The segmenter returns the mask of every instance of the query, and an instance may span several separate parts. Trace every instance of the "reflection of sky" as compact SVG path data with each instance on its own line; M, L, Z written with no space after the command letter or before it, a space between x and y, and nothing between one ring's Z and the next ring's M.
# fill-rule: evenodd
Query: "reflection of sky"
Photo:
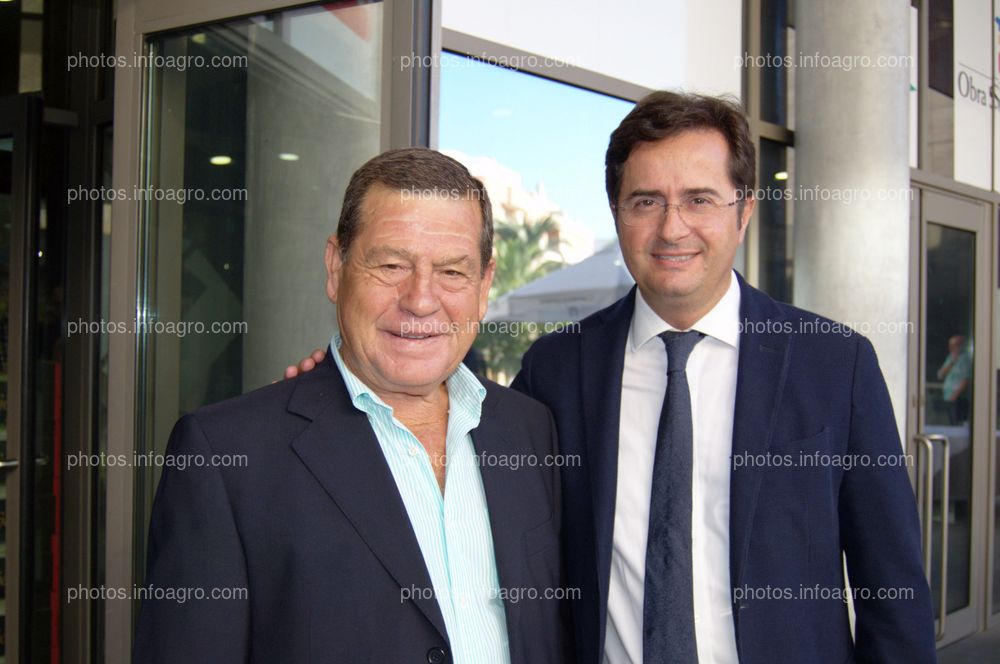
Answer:
M487 156L520 173L526 189L533 190L538 181L543 182L549 198L569 216L592 230L596 239L612 239L614 231L604 187L604 157L610 133L630 109L633 103L446 53L441 59L440 90L439 148L457 150L472 156Z

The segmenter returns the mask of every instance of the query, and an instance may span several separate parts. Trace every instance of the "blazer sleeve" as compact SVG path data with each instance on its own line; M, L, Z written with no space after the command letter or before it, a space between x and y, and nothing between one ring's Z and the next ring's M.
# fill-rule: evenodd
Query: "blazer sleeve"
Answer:
M557 636L562 656L559 662L576 662L573 623L572 603L579 600L567 595L575 590L567 586L568 578L566 560L567 551L564 534L562 531L563 515L562 468L557 463L551 470L552 490L555 528L559 536L560 546L560 559L559 580L556 587L566 591L567 597L559 601L559 614L560 632ZM509 387L535 399L530 382L533 345L523 356L521 369ZM546 404L545 411L550 432L550 452L554 459L561 459L559 438L555 420L551 411Z
M155 498L150 525L147 572L144 590L151 598L143 599L136 628L133 657L136 664L186 662L236 663L249 661L250 607L245 558L227 492L218 468L207 467L212 451L203 430L193 415L186 415L176 425L168 442L167 455L193 462L199 454L206 465L166 464Z
M923 572L919 525L914 497L909 481L889 394L871 343L859 336L853 383L848 452L852 455L867 455L871 462L856 465L844 473L839 502L841 542L844 548L856 615L855 657L857 662L887 663L936 662L933 616L929 589ZM896 457L897 463L881 463L878 458Z
M522 359L522 364L521 369L517 374L510 385L510 388L527 395L534 397L530 383L530 365L531 363L533 344L525 353Z

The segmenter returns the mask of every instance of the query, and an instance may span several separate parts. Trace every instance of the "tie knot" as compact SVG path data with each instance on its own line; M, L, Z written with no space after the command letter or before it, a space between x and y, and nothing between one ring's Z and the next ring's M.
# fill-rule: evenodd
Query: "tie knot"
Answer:
M668 374L677 371L684 371L690 354L698 342L703 338L705 334L691 330L686 332L674 331L666 331L659 335L665 344L668 360Z

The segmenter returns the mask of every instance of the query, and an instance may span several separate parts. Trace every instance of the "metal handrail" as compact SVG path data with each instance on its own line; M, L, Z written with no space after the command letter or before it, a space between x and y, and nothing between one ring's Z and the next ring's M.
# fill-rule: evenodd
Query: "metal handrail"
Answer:
M942 493L941 498L942 510L941 553L939 570L940 580L938 603L938 626L935 640L941 640L944 636L946 628L947 606L947 571L949 532L950 474L950 441L947 436L939 434L919 434L914 437L926 452L926 463L923 474L924 484L922 490L923 505L922 524L923 528L922 539L922 546L924 558L924 569L929 585L931 584L932 546L932 534L933 522L932 518L933 490L934 443L941 443L943 452L942 471Z

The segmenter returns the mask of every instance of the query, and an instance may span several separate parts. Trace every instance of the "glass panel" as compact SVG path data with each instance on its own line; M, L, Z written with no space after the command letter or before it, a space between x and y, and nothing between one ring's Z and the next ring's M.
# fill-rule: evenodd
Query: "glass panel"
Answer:
M104 16L101 22L99 47L101 53L115 53L115 22L117 15L117 0L101 0L100 10ZM98 80L97 99L113 99L114 93L115 67L103 67Z
M16 3L9 0L0 0L0 96L28 92L36 92L42 90L43 58L43 0L22 0Z
M147 187L131 194L148 204L144 227L142 320L137 321L145 390L137 416L144 431L136 445L139 453L163 454L172 425L182 413L268 383L281 376L288 359L301 356L305 348L325 347L334 329L334 314L325 294L324 240L335 230L340 201L351 173L380 149L382 5L377 3L339 3L265 15L154 37L150 42L150 139ZM161 468L136 469L136 570L144 569L147 518Z
M793 170L789 162L794 150L782 144L762 138L760 157L760 184L758 193L757 216L759 239L760 288L776 299L785 302L792 302L793 250L792 225L792 212L794 185L789 181Z
M42 90L43 56L43 21L40 13L28 14L29 7L25 6L22 11L21 30L21 45L19 83L19 92L35 92Z
M992 27L986 28L993 23L992 0L963 0L954 3L954 144L954 180L986 189L991 188L992 145L989 139L992 130L993 98Z
M993 50L991 36L984 27L992 22L992 0L933 0L929 5L929 88L927 92L928 116L928 153L925 165L927 169L965 183L988 189L992 186L990 171L992 161L990 136L992 129Z
M941 530L944 518L948 520L947 612L951 612L970 605L970 585L972 465L971 433L972 429L974 331L975 257L975 233L928 222L927 227L926 330L926 356L924 360L926 387L923 432L947 436L950 442L949 500L944 504L941 470L943 464L942 447L935 445L933 498L932 594L937 598L940 587Z
M63 324L68 204L66 155L69 151L69 133L64 129L46 126L41 131L38 220L34 220L37 231L36 254L28 259L35 261L34 306L33 334L34 340L33 357L28 358L34 377L34 504L33 541L21 550L33 551L34 578L32 582L33 610L31 618L32 657L48 657L53 644L58 643L62 614L60 607L60 554L63 543L60 522L62 470L53 460L63 458L63 408L64 330Z
M613 302L633 285L618 253L615 230L604 187L604 156L610 134L631 108L632 103L520 72L502 68L446 52L441 57L439 142L441 150L464 163L486 186L493 206L498 266L491 295L492 304L468 362L499 382L508 383L519 369L521 356L535 338L549 329L544 325L577 320Z
M795 52L789 50L788 35L788 0L761 0L761 44L764 57L760 67L761 99L761 115L763 120L785 126L788 120L787 110L789 105L788 85L794 77L793 61Z
M11 204L12 184L12 159L13 139L9 137L0 137L0 459L19 456L19 450L9 451L7 445L7 418L8 350L10 239L12 216ZM0 664L5 660L5 628L6 606L5 577L7 550L6 473L0 471ZM16 514L12 520L16 523Z
M928 5L928 77L927 106L928 154L924 156L923 168L950 177L954 171L954 102L953 95L954 43L952 0L929 0Z

